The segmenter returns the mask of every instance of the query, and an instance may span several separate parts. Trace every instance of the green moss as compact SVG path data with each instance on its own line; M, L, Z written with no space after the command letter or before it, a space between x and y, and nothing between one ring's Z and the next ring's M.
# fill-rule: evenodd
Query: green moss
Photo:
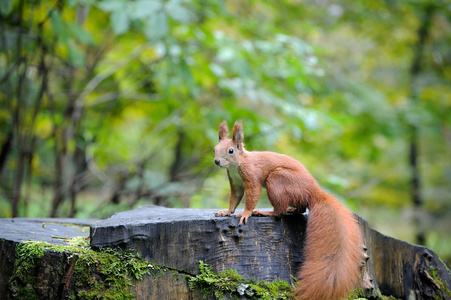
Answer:
M450 296L451 296L451 292L446 282L444 283L439 277L436 269L432 267L430 267L430 269L428 271L429 274L440 287L440 290L444 293ZM439 299L440 297L441 299L441 295L437 295Z
M446 270L447 272L451 274L451 271L448 266L443 260L439 258L440 261Z
M103 250L97 252L90 249L87 241L81 237L77 237L69 240L69 246L57 245L53 245L43 242L39 242L31 241L18 244L16 248L16 256L14 273L10 281L10 289L11 293L15 298L22 299L37 299L37 280L36 282L38 260L48 252L66 252L67 261L61 261L62 266L68 266L72 258L77 255L72 277L75 286L69 291L69 298L96 299L134 299L134 295L126 288L133 285L133 279L142 280L143 276L151 271L160 268L140 259L140 257L130 252L116 251L111 249Z
M265 283L261 281L257 283L252 280L246 280L238 274L236 270L225 270L227 271L217 273L213 272L211 267L201 261L199 266L200 274L196 276L187 276L187 279L192 290L197 289L201 290L204 296L213 295L219 299L224 299L226 294L233 298L239 299L239 295L246 295L252 299L290 299L291 297L292 288L286 281L277 281L269 283Z
M41 244L35 243L29 243L25 242L16 246L16 256L14 272L10 282L14 283L18 280L22 280L25 284L23 286L17 285L13 285L12 292L16 298L23 299L37 299L37 296L33 288L36 286L36 277L31 275L36 273L37 262L45 253L45 248L42 247Z
M359 289L356 289L351 293L347 299L350 300L365 299L367 298L363 298L364 293L362 289L358 288Z
M274 281L267 284L261 281L257 284L250 284L250 288L255 291L255 295L257 299L291 299L292 287L285 281Z
M365 300L369 298L366 298L365 293L361 288L357 288L359 289L354 290L348 298L348 300ZM397 300L399 299L393 296L386 296L382 295L382 294L378 288L375 292L375 295L372 296L371 299L388 300Z

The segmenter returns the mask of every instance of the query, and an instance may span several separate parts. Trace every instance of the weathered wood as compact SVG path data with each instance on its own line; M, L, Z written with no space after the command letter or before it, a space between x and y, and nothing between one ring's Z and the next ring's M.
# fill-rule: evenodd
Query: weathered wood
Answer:
M8 283L13 273L15 257L16 242L2 238L0 238L0 295L6 295L8 290Z
M245 226L238 226L239 219L232 217L214 217L215 210L175 209L153 206L148 206L130 211L117 214L110 218L95 224L91 228L91 244L92 248L113 247L119 247L125 250L132 249L140 253L143 258L163 266L193 274L198 274L199 261L203 261L213 267L217 271L233 269L246 278L268 281L281 280L292 281L291 276L295 276L302 261L302 247L305 235L306 218L303 214L288 215L278 219L266 217L252 217Z
M205 299L203 300L214 300L215 296L206 297L199 291L191 291L186 281L182 276L168 270L166 271L162 271L162 274L144 276L143 280L134 282L135 286L130 287L130 291L135 295L136 299L161 300L172 300L176 299L191 300Z
M436 253L429 249L423 246L411 244L382 234L371 228L365 220L361 219L361 227L363 231L369 255L368 267L374 283L384 295L392 295L398 298L405 299L451 299L450 286L451 288L451 274L449 266L440 260Z

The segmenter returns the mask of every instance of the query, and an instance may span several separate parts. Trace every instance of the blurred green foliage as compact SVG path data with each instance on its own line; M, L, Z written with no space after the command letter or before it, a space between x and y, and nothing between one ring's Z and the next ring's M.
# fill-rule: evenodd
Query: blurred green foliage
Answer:
M322 185L381 231L412 242L417 230L427 230L427 244L449 260L451 256L451 146L451 8L446 1L419 0L399 1L325 1L109 0L2 0L0 7L0 216L48 216L106 217L117 211L148 203L180 207L215 208L227 206L228 183L224 171L214 167L212 150L217 141L217 127L222 120L244 120L247 150L270 150L288 154L302 161ZM410 192L409 142L412 126L418 130L422 208L413 208ZM423 44L421 71L413 83L411 70L420 27L427 10L433 8L428 37ZM416 90L418 101L411 101L412 89ZM261 206L270 206L263 198Z

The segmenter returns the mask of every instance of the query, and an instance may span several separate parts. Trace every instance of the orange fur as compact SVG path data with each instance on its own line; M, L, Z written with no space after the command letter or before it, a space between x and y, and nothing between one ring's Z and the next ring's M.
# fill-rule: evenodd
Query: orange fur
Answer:
M216 216L224 216L233 214L244 195L245 199L245 211L234 215L241 217L239 224L246 223L250 215L284 215L291 208L302 212L307 206L310 211L307 226L307 233L304 254L305 260L298 274L299 282L295 289L296 299L340 299L348 296L349 292L356 288L359 280L363 243L359 226L353 214L332 196L321 190L315 179L301 163L288 156L272 152L245 151L243 143L244 136L241 122L235 122L232 139L228 139L228 129L225 121L219 126L219 142L215 149L215 163L222 168L226 168L231 188L228 211L219 211ZM266 188L269 199L274 208L274 212L262 212L254 210L258 201L262 188Z

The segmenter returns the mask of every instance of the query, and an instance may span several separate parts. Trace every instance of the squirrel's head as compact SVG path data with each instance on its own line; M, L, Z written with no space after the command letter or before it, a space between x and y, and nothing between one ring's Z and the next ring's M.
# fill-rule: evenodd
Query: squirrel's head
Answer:
M218 130L219 138L219 142L214 149L215 154L215 158L214 160L216 165L223 168L236 167L239 165L240 157L244 152L243 139L243 126L241 121L235 122L233 129L233 135L232 139L228 139L229 132L227 122L223 121L220 125Z

